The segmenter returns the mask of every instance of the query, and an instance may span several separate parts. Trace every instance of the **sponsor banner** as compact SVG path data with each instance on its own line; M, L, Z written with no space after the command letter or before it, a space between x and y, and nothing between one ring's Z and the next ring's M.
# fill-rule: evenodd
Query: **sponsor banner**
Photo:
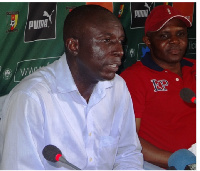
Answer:
M136 60L138 61L142 59L141 58L145 56L146 53L150 51L148 47L147 47L145 43L138 43L138 48Z
M24 39L25 42L31 42L41 40L55 39L56 37L56 21L57 7L57 3L38 3L32 2L30 3L29 4L28 15L26 24L25 28Z
M188 38L188 48L186 54L186 56L190 54L192 54L196 56L196 38Z
M19 11L15 11L11 12L6 12L7 20L7 28L6 32L8 33L9 32L13 32L18 31L17 27L19 15Z
M14 82L20 82L22 79L31 74L35 71L40 68L48 65L56 60L60 58L61 57L46 57L48 58L43 58L33 59L21 61L17 63L16 71L14 75Z
M86 5L92 4L99 5L105 8L106 8L112 12L113 12L113 2L86 2Z
M131 29L133 29L140 28L145 26L145 22L147 17L155 6L155 2L141 2L135 3L137 2L132 2L131 5Z
M0 96L8 94L21 80L39 68L45 66L59 58L58 56L62 55L64 51L64 46L62 38L62 34L55 34L57 33L61 33L63 29L63 22L67 14L76 7L87 3L85 2L47 2L20 2L0 3L0 17L2 20L2 26L0 30L0 50L1 54L0 61ZM114 13L118 17L124 28L127 38L126 43L123 47L124 51L124 55L123 60L118 72L119 73L136 62L136 61L141 59L148 50L145 44L143 43L142 38L144 34L144 26L146 17L155 6L163 4L164 2L125 2L121 1L122 2L95 2L92 4L98 4L105 7ZM183 14L193 20L193 27L188 29L188 48L185 56L194 59L196 58L196 3L180 2L182 3L170 2L166 2L166 4L176 7L184 13L181 9L185 8L184 11L190 11L191 14ZM189 5L194 4L194 9ZM181 7L181 3L187 5ZM194 12L189 10L193 9ZM39 41L41 40L47 40L45 41Z

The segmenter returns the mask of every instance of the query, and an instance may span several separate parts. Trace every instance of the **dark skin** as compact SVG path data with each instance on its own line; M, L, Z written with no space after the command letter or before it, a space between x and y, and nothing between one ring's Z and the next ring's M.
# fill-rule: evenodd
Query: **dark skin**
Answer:
M150 48L151 52L152 58L156 63L164 69L167 69L181 76L181 69L180 62L184 55L185 54L188 42L187 35L187 28L184 23L184 22L176 18L175 18L171 20L159 31L150 33L146 37L145 35L143 39L146 45Z
M182 77L181 65L180 62L184 55L186 50L188 41L187 36L187 28L185 24L180 20L176 18L175 18L166 23L166 24L161 30L154 32L150 32L142 38L145 43L150 49L151 54L152 58L158 65L164 69L167 69L177 74L181 77ZM142 147L142 152L144 156L144 160L164 168L168 168L168 160L170 156L173 153L158 148L144 139L140 137L139 137ZM136 118L136 128L137 132L139 132L142 119L140 118Z
M82 18L80 22L81 27L75 27L72 36L67 38L65 44L66 48L67 60L68 64L76 85L80 93L84 99L88 102L91 95L96 84L100 81L111 80L113 79L118 68L121 64L121 59L123 55L122 42L125 36L122 25L114 15L110 13L99 11L98 10L94 13L92 12L87 14L87 16Z

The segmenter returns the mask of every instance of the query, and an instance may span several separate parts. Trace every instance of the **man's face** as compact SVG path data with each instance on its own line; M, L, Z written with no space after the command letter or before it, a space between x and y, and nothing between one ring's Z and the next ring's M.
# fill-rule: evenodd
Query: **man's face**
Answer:
M79 55L78 62L81 69L83 73L88 74L89 77L97 81L104 80L109 80L113 79L118 68L121 64L121 59L123 55L122 42L125 36L123 29L119 21L112 17L107 16L109 18L104 20L98 19L101 21L90 22L86 26L82 32L83 32L81 39L79 39Z
M187 29L184 23L180 20L176 18L175 18L166 23L166 24L162 29L156 32L154 32L150 33L149 40L150 44L148 45L151 51L152 58L156 61L156 63L163 65L171 65L169 64L180 62L184 55L187 47L187 41L188 43L187 36Z

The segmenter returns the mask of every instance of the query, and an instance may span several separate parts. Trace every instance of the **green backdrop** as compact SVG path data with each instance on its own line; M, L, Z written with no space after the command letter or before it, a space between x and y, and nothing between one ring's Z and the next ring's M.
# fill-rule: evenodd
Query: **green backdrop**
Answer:
M69 2L47 3L10 2L1 2L0 5L0 96L8 94L12 88L18 84L23 78L32 73L39 68L47 65L51 63L62 55L64 51L64 47L62 37L63 22L66 16L74 7L82 5L87 3L81 2ZM112 6L113 13L120 19L125 31L127 39L124 49L125 54L123 59L123 63L118 72L119 73L132 64L141 59L146 49L141 37L144 35L144 24L146 17L155 6L163 4L164 3L144 2L109 2ZM189 30L189 42L186 56L190 58L196 58L196 3L194 3L192 18L193 25ZM173 2L167 3L173 6Z

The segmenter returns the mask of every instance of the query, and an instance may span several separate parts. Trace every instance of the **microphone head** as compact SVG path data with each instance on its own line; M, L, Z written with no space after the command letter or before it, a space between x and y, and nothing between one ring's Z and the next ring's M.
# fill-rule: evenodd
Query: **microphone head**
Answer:
M168 165L169 167L173 167L173 165L176 169L177 170L183 170L185 169L187 165L196 164L196 157L193 153L186 149L181 149L177 151L172 154L168 160Z
M46 146L45 146L42 152L43 155L46 160L53 162L57 162L58 160L57 161L56 156L59 155L57 154L62 155L62 151L61 153L60 149L53 145L48 145Z
M191 99L196 96L195 95L195 94L191 89L187 88L183 88L182 90L181 88L180 95L180 96L185 102L192 103Z

